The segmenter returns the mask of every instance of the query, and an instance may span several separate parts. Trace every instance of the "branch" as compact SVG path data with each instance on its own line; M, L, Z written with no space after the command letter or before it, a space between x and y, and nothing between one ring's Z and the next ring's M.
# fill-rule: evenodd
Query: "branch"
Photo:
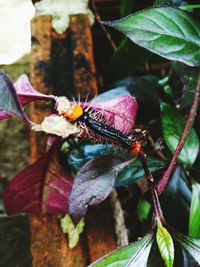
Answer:
M158 196L157 190L154 186L154 179L148 167L146 158L146 154L141 150L139 154L139 157L143 166L146 178L148 182L150 190L152 196L154 212L154 218L158 218L162 221L164 222L165 220L163 216L163 215L160 204Z
M200 74L199 74L196 87L192 105L186 122L184 130L178 144L173 156L173 157L168 167L160 181L158 182L157 187L158 193L160 194L164 191L171 176L173 170L175 166L179 155L187 139L191 128L192 128L193 124L197 111L199 101L200 83Z
M101 18L97 10L96 5L94 0L91 1L93 10L96 18L100 25L100 26L102 29L105 35L113 49L115 52L117 49L117 47L112 38L111 35L106 28L100 21L101 21Z

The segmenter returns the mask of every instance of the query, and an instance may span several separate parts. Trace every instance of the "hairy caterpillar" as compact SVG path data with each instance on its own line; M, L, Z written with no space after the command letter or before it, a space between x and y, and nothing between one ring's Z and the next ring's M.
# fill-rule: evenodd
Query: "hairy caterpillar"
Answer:
M94 110L89 108L85 108L77 104L72 105L72 104L65 102L64 98L62 101L58 103L57 109L59 113L67 118L70 122L74 123L78 123L84 129L88 129L94 133L102 137L107 138L120 144L127 148L133 155L138 155L140 151L142 146L142 142L147 132L139 129L135 129L132 134L125 134L111 126L105 123L104 122L104 118Z

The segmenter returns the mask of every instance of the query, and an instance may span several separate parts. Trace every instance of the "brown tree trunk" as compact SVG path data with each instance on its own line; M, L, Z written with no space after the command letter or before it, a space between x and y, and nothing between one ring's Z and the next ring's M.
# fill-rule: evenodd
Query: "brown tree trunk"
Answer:
M31 67L31 81L34 87L39 91L46 94L67 95L69 88L71 93L74 93L84 99L88 96L93 98L97 93L97 81L95 75L95 65L93 57L93 48L91 31L87 16L85 15L72 16L70 20L70 29L62 35L56 34L51 27L51 18L47 16L36 17L32 22L32 44ZM57 215L34 215L30 216L31 226L31 248L33 260L33 267L47 266L60 267L85 267L91 262L111 251L116 248L116 244L113 231L113 224L109 201L107 201L100 206L94 208L87 218L86 232L82 236L78 245L73 249L69 249L67 239L61 231ZM31 133L31 148L30 161L33 162L45 151L46 145L46 136L39 133ZM30 112L32 121L41 122L46 115L50 113L50 109L41 101L31 104Z

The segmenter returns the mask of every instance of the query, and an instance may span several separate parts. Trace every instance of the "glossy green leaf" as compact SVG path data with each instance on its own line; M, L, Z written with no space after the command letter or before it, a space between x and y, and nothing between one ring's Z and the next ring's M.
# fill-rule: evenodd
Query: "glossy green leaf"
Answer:
M115 183L115 186L122 186L135 181L142 177L144 177L144 170L142 165L139 159L137 157L135 160L126 167L119 173ZM150 172L153 172L152 173L164 167L166 163L163 161L153 157L148 157L147 160L147 162Z
M163 102L161 106L162 116L161 120L162 124L162 129L165 141L169 149L172 153L175 151L184 129L186 121L184 117L179 114L175 108ZM189 167L191 167L196 159L197 156L199 151L199 140L197 135L194 129L192 128L190 132L183 148L178 158L181 162L185 164Z
M113 252L98 260L90 265L88 266L91 267L126 267L132 267L130 266L139 267L146 267L146 264L149 254L153 241L153 235L152 233L147 235L141 239L124 247Z
M122 32L134 42L139 45L159 55L168 59L179 61L191 66L200 66L200 23L196 20L187 12L171 7L159 7L157 8L152 8L141 11L119 20L104 23Z
M189 236L192 238L200 238L200 184L193 180L192 183L192 198L190 210L189 225Z
M185 236L181 234L174 231L173 234L173 235L179 242L182 246L195 260L199 265L200 263L200 239L193 239L187 236Z
M158 227L157 229L156 238L158 247L163 260L164 260L166 267L171 267L173 266L174 258L174 246L172 238L170 234L165 227L163 227L160 221L158 221L157 226Z
M111 57L105 71L106 80L110 82L112 82L125 77L135 72L141 66L147 61L151 54L149 51L135 44L128 38L124 38Z
M194 9L199 9L200 7L200 5L198 4L194 5L196 4L193 4L189 5L185 5L178 7L181 9L186 11Z
M178 266L189 267L193 267L197 266L195 267L199 266L197 262L195 260L187 250L184 249L186 248L182 248L183 262L183 264Z

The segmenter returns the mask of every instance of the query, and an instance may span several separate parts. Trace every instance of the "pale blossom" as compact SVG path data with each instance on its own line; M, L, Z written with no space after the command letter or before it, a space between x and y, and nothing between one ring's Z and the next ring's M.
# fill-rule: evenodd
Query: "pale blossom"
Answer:
M65 138L72 134L79 133L81 129L74 124L72 124L66 119L62 116L58 115L51 115L46 117L45 118L41 124L34 124L32 125L32 129L36 131L43 131L49 134L51 134L63 137L64 138Z

